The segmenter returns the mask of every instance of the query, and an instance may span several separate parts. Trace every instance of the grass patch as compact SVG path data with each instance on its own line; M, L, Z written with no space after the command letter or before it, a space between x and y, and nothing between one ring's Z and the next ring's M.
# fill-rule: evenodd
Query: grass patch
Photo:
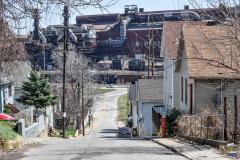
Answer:
M118 99L118 121L120 121L125 122L128 118L129 108L130 110L129 104L128 95L127 94L120 96Z
M98 88L96 91L96 93L97 95L102 94L108 93L111 92L116 91L116 89L106 89Z
M66 136L69 136L74 137L76 133L76 130L72 129L70 129L66 131Z
M14 129L16 125L16 123L15 122L7 121L0 121L0 143L2 144L10 140L15 140L18 136L18 135L14 130Z

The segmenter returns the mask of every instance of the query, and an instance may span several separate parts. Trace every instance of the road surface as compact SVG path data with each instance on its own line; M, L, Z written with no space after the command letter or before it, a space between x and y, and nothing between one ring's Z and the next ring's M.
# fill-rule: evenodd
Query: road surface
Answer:
M87 136L78 138L68 139L62 139L60 138L34 145L29 148L26 148L19 152L10 154L8 158L4 159L37 160L184 160L185 158L178 155L161 146L150 141L138 139L118 139L115 132L117 128L117 124L116 120L117 114L117 101L118 97L122 95L127 93L127 89L123 89L119 88L117 91L105 94L96 98L94 105L94 126Z

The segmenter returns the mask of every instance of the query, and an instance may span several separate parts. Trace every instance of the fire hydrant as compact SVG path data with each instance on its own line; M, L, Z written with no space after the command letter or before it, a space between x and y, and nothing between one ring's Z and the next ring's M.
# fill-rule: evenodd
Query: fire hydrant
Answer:
M166 117L163 115L161 119L162 133L162 138L166 138L166 134L167 130L166 125Z

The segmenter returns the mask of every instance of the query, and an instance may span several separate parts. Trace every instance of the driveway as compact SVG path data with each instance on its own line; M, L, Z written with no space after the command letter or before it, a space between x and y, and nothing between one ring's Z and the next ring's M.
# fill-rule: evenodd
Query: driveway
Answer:
M94 105L94 126L88 135L84 137L69 139L55 139L39 144L34 145L29 148L26 148L16 153L9 154L9 157L4 159L36 160L181 160L186 159L170 151L169 150L150 141L143 140L139 139L122 139L116 138L116 130L118 125L116 121L118 111L117 110L117 101L118 97L122 95L127 93L127 89L122 88L118 88L117 91L105 94L101 96L96 97Z

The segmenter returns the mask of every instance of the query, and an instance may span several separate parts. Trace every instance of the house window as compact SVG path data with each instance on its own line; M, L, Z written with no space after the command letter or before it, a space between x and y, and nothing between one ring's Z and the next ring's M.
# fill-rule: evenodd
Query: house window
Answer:
M186 77L185 82L185 104L187 104L188 96L188 81Z
M183 77L181 77L181 100L183 103Z
M12 86L10 86L9 85L8 90L9 97L12 97Z
M7 90L3 89L3 105L6 105L6 91Z

